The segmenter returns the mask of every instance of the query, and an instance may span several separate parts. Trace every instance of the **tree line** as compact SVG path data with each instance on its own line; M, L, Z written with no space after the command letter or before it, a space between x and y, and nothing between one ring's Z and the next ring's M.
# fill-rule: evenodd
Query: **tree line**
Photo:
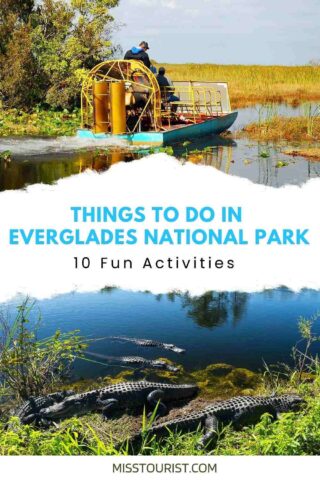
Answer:
M71 109L79 105L81 83L88 70L98 63L113 56L118 48L112 44L111 37L116 25L110 10L118 5L119 0L45 0L41 2L33 0L0 0L0 100L3 107L29 109L39 105L55 108L64 108Z

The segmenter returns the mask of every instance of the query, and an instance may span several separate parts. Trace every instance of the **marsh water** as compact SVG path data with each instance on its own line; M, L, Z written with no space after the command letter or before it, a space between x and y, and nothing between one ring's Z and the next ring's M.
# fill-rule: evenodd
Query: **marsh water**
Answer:
M297 319L301 315L310 317L318 310L320 303L320 292L305 290L297 294L283 288L258 293L209 292L199 297L191 297L187 294L170 294L156 296L146 292L131 292L114 289L108 289L97 293L69 294L50 299L39 301L37 305L43 317L43 324L40 331L41 335L45 337L54 333L57 328L67 332L78 328L89 341L89 351L100 355L113 356L135 355L150 358L165 357L183 366L188 371L200 370L211 364L225 363L258 371L263 368L264 361L270 364L278 362L291 363L291 348L299 338ZM76 377L91 378L116 374L125 368L115 361L107 362L99 358L97 364L77 359L74 373ZM154 339L173 344L186 349L186 353L182 355L160 349L140 347L129 343L114 341L108 336L123 336ZM22 299L17 298L5 308L8 315L14 316L16 307ZM33 310L33 318L38 317L38 309Z
M48 336L59 328L64 332L79 329L82 335L92 340L89 347L90 351L102 355L112 356L135 355L151 358L166 357L190 370L202 369L212 363L226 363L255 370L261 369L264 363L291 362L291 348L299 338L297 321L300 315L309 317L320 309L320 292L306 290L296 294L284 288L249 294L233 292L217 293L211 291L200 297L172 294L157 296L144 292L136 293L110 288L100 292L87 294L74 293L36 302L44 319L39 336ZM11 150L13 156L11 161L0 160L0 190L17 189L36 183L52 183L61 178L80 173L89 168L103 172L116 162L137 159L149 152L127 148L122 144L99 144L98 148L108 148L107 153L99 154L95 151L96 144L84 143L76 139L2 138L0 142L0 150ZM283 145L253 142L243 138L236 140L219 137L210 137L192 144L174 146L174 154L184 162L187 154L188 160L217 168L227 173L247 178L256 183L278 187L285 184L301 184L310 178L320 176L320 163L308 161L300 157L291 158L282 153ZM119 373L123 367L115 362L99 361L95 363L77 360L74 371L75 377L92 378ZM108 336L122 336L148 338L175 344L186 349L186 354L180 355L158 349L137 347L131 344L112 341ZM263 111L259 106L240 110L234 129L240 129L247 123L261 118ZM10 318L14 318L16 307L23 299L17 298L0 307ZM301 110L281 105L281 114L299 115ZM206 147L213 147L200 154L193 150L202 150ZM280 161L288 164L282 168L276 167Z
M12 160L0 159L0 190L19 189L34 183L52 183L61 178L80 173L88 169L99 171L106 171L112 164L122 161L128 162L146 155L150 152L147 147L134 149L123 142L97 141L90 142L68 137L55 139L49 138L0 138L0 151L10 150L12 154ZM277 143L263 143L241 138L237 140L216 136L199 139L187 146L179 145L173 145L173 154L183 161L187 159L192 162L211 166L229 174L247 178L256 183L277 187L287 184L300 184L313 177L318 177L320 173L320 163L308 160L298 156L293 158L283 153L285 145ZM304 114L304 106L294 108L286 105L282 105L268 108L261 106L240 109L237 121L232 128L233 131L239 130L249 123L278 113L282 115L293 116ZM208 148L200 155L194 152ZM286 165L279 168L279 162ZM104 150L103 154L96 151Z

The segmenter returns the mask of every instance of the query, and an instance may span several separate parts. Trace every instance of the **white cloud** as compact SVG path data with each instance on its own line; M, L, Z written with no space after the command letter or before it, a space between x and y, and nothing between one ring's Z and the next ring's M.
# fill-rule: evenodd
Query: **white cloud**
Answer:
M119 7L114 10L115 16L127 26L121 30L117 37L125 49L145 37L146 29L154 29L155 33L150 33L151 56L161 61L186 62L261 63L280 63L284 64L305 63L317 54L317 46L320 42L319 20L320 16L320 2L316 0L269 0L268 2L260 0L122 0ZM214 45L220 45L220 48L213 50ZM297 46L300 41L301 47Z

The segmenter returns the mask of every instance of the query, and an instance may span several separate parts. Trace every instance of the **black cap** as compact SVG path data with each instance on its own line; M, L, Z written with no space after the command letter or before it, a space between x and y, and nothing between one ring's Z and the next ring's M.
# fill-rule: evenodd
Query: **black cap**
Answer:
M147 50L149 49L149 47L148 42L144 41L142 41L139 46Z
M164 67L160 67L159 69L159 73L160 75L164 75L166 71Z

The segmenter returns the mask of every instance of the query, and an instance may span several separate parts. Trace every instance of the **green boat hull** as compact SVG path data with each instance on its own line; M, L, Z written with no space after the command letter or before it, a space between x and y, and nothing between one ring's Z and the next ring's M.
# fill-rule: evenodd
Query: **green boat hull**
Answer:
M76 135L80 138L87 139L100 139L117 138L121 140L125 140L130 143L139 145L148 144L160 146L174 144L183 141L195 138L214 134L218 135L230 128L237 118L238 112L233 112L223 116L207 120L201 123L181 126L166 131L158 132L139 132L132 134L115 135L102 133L94 134L91 130L85 129L79 129Z

